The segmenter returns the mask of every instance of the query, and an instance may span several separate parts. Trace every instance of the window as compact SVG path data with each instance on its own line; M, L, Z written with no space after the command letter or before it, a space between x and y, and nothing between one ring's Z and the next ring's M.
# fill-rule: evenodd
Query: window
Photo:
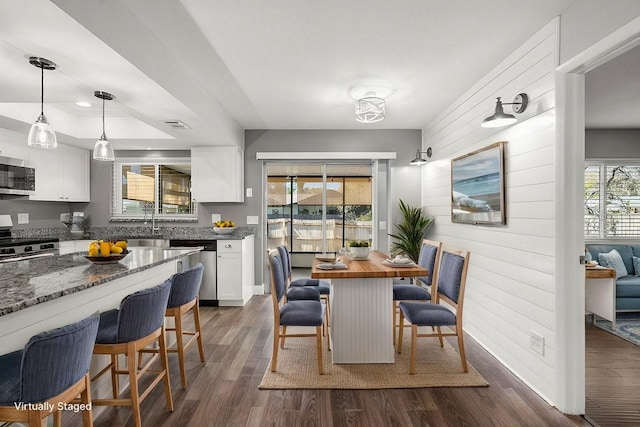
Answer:
M335 252L352 240L365 240L371 242L373 233L372 212L372 168L370 164L269 164L267 174L267 214L268 250L280 245L286 245L293 252L321 252L325 249L330 252ZM322 176L326 173L326 182Z
M112 219L138 219L145 220L155 215L156 219L197 221L196 203L192 202L191 191L191 167L189 158L173 158L160 160L116 159L114 166L114 173L112 207Z
M584 232L586 238L613 238L636 237L640 236L640 164L620 164L620 162L590 162L585 165Z

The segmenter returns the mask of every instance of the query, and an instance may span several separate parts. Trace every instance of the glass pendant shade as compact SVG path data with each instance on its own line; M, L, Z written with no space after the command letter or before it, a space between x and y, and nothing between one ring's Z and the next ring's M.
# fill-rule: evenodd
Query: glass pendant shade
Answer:
M102 123L103 131L101 136L96 143L93 150L93 159L100 161L114 161L115 157L112 145L108 139L105 132L105 100L111 100L115 98L113 95L102 91L95 91L93 95L103 100L102 101Z
M114 151L110 142L104 133L96 143L93 150L93 159L101 161L115 161Z
M49 149L53 149L57 147L57 138L52 126L48 122L44 114L40 114L35 123L31 127L28 137L28 145L32 147Z
M55 149L57 146L57 138L52 126L50 125L45 116L43 111L44 101L44 70L54 70L58 67L55 63L47 59L38 57L29 57L29 63L36 67L41 69L41 112L35 122L31 127L28 137L28 145L32 147L48 149Z
M384 99L375 96L375 92L367 92L363 98L359 99L355 102L355 109L356 121L363 123L374 123L384 119L386 111Z

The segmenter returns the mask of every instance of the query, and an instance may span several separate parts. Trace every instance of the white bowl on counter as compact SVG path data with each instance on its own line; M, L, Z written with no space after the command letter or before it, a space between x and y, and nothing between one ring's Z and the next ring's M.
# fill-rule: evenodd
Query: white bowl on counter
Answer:
M214 231L216 234L227 235L231 234L235 231L237 227L215 227L214 225Z

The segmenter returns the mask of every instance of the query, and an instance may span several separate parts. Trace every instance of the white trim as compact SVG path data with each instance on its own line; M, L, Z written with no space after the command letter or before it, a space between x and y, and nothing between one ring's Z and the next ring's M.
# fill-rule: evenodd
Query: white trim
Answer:
M584 249L583 209L585 146L585 126L584 122L585 100L584 74L598 66L640 44L640 16L609 35L558 67L556 74L556 123L557 127L556 168L556 264L556 332L558 378L556 407L566 414L585 414L585 342L584 319L585 283L583 267L577 262Z
M256 160L327 160L342 159L346 160L363 159L370 159L374 160L383 159L397 159L397 152L256 152Z

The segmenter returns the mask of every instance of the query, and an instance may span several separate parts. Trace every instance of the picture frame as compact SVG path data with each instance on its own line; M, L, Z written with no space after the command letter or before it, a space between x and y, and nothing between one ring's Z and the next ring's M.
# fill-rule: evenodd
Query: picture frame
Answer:
M464 223L480 225L506 225L505 194L504 152L506 141L500 141L451 160L451 222L456 223Z

